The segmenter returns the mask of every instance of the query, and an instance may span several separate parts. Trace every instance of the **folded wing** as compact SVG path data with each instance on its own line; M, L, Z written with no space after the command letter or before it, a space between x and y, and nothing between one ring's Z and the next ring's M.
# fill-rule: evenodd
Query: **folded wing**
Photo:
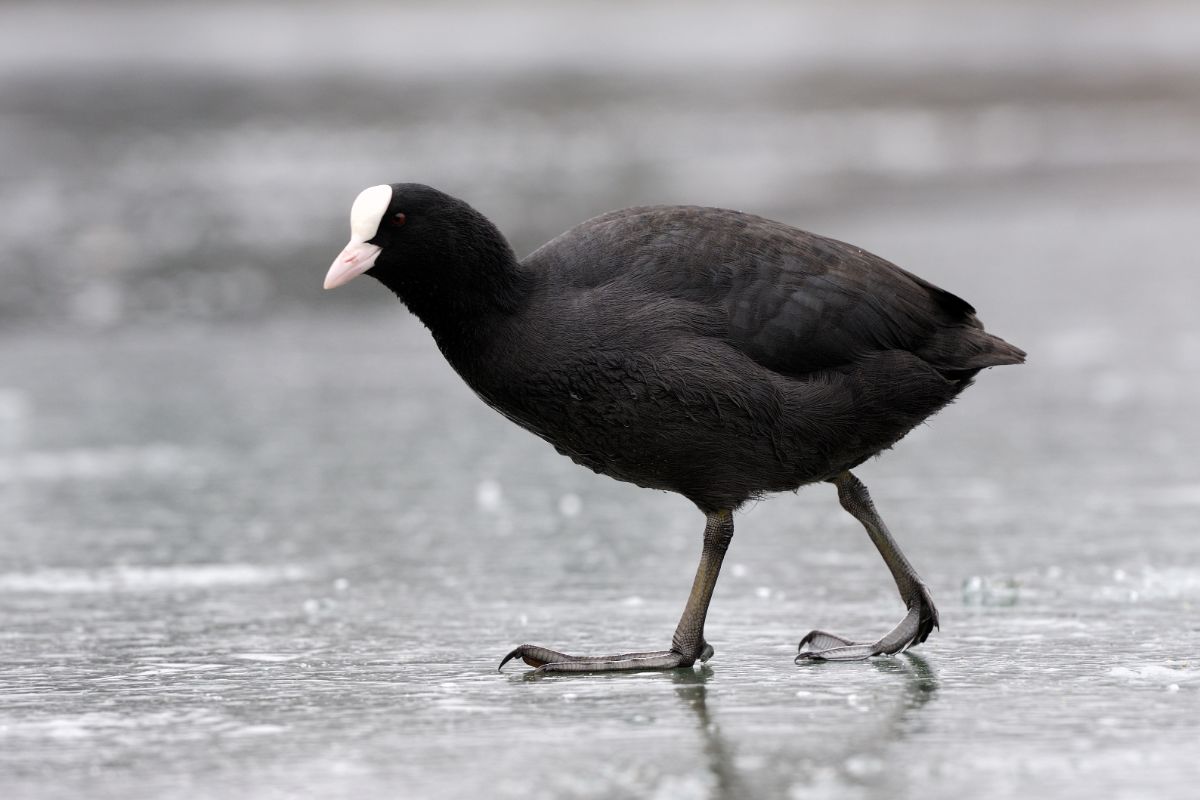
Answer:
M872 353L897 349L913 353L951 379L968 378L983 367L1023 362L1025 353L983 330L973 308L966 301L860 248L752 215L721 209L676 206L626 209L582 223L573 240L593 243L605 259L573 259L589 267L563 277L579 287L621 293L626 286L681 300L708 311L722 310L726 328L718 333L753 360L777 372L797 376L848 365ZM556 239L528 258L527 264L553 268ZM664 264L663 253L671 253L671 261Z

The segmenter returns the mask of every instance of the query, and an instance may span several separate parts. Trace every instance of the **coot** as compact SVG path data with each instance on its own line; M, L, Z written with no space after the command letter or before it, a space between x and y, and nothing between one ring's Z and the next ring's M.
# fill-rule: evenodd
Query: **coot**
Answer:
M608 213L579 224L520 261L496 226L468 204L423 184L400 183L366 188L352 204L351 239L324 279L328 290L366 272L386 286L427 326L448 362L485 402L586 468L643 487L677 492L692 501L708 518L695 582L669 649L604 656L576 656L525 643L506 655L500 666L517 657L541 671L568 672L689 667L714 653L704 636L704 618L733 529L733 512L750 499L819 482L833 483L843 507L863 525L891 571L908 612L900 624L877 641L861 643L817 630L801 639L797 660L853 660L894 653L924 641L939 621L931 596L879 517L864 485L849 471L893 444L963 391L982 368L1023 362L1024 352L985 331L968 302L860 248L738 211L692 206L637 207Z

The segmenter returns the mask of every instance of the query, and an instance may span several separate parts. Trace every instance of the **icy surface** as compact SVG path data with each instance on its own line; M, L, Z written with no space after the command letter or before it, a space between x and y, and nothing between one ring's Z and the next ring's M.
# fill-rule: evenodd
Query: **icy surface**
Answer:
M1196 464L1177 444L1200 435L1190 408L1200 377L1162 357L1134 358L1147 344L1134 324L1107 368L1140 388L1117 407L1075 396L1096 370L1034 360L1025 370L995 370L928 427L861 473L939 601L944 629L911 656L855 665L792 665L796 640L813 625L858 635L882 632L901 612L883 566L827 486L757 504L742 514L709 622L717 657L695 673L537 679L493 671L501 655L521 640L596 652L665 645L691 579L703 518L682 500L598 479L484 408L443 363L423 329L398 310L357 317L306 315L246 326L99 337L12 337L2 346L10 395L24 398L0 486L5 551L0 579L0 768L12 797L494 796L499 797L700 796L1088 796L1179 796L1197 777L1200 569L1194 537ZM1067 287L1050 275L1028 301L1039 308ZM1052 341L1029 324L1017 339L1037 355Z

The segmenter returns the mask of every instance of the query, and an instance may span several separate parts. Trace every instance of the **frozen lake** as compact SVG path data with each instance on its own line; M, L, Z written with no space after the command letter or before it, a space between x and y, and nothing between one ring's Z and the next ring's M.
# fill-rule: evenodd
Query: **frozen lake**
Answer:
M1119 36L1123 19L1070 4L1052 18L1107 54L1060 43L1030 4L1011 17L964 11L881 49L816 46L850 24L835 12L807 15L808 56L789 60L786 38L768 37L762 53L717 50L724 72L709 82L685 69L709 42L699 30L652 58L609 64L601 47L576 53L571 38L540 58L464 56L457 70L386 80L387 57L358 54L336 80L279 74L252 53L234 64L202 45L233 11L214 9L181 54L131 46L126 58L163 68L145 73L95 55L50 68L60 37L37 7L3 11L47 48L21 47L7 24L2 138L5 254L0 345L0 785L5 799L186 797L811 798L1191 797L1200 778L1200 465L1193 450L1200 437L1200 269L1200 117L1196 83L1177 71L1200 60L1193 7L1165 2L1125 12L1148 42ZM798 638L814 627L867 637L895 624L902 610L885 567L827 485L744 509L708 619L714 660L690 672L529 678L498 660L521 641L594 653L666 647L692 580L704 518L684 500L597 478L484 407L444 363L425 331L380 288L364 280L326 297L317 288L342 243L349 201L362 185L411 177L438 182L490 213L524 252L590 213L637 202L677 200L739 206L858 243L966 297L994 331L1030 352L1029 365L988 371L957 403L858 473L938 602L943 628L909 655L857 664L792 664ZM403 7L391 13L432 37L446 18ZM327 17L303 5L295 35L314 44ZM783 4L768 7L756 31L799 22ZM609 19L596 35L642 42ZM997 37L959 35L988 21ZM496 19L463 23L475 37Z

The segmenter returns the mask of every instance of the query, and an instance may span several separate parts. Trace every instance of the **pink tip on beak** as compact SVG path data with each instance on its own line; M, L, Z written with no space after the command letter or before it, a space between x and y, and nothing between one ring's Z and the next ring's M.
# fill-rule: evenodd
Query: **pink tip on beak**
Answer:
M381 251L379 246L352 239L333 262L324 280L324 289L329 290L343 285L372 267Z

